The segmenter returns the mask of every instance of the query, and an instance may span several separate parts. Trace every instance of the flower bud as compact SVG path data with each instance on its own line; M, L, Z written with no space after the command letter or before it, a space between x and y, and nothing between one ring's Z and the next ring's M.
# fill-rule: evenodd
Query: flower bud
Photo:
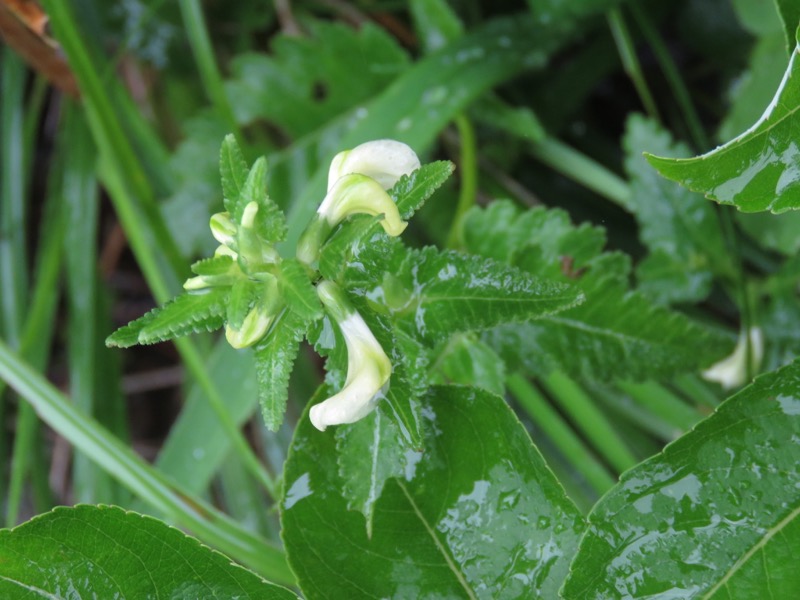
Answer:
M350 150L339 153L333 160L329 169L328 184L329 191L341 177L354 173L365 175L377 181L380 186L385 190L391 189L403 175L407 175L420 167L420 162L414 151L404 143L389 139L381 139L364 143Z
M746 332L742 331L733 353L726 358L716 363L701 374L707 380L717 382L726 390L738 387L745 383L748 371L747 364L747 346L748 342ZM751 348L751 370L755 370L760 364L763 357L764 346L762 330L756 326L749 329L749 340Z
M317 429L324 431L328 426L356 422L371 412L374 408L381 392L388 383L392 372L391 362L361 316L351 307L336 285L330 282L321 282L317 289L319 297L341 329L346 344L348 355L348 365L346 381L341 391L310 409L310 420Z
M407 225L401 218L397 207L394 201L374 178L361 174L350 174L339 178L330 190L321 204L317 212L326 219L329 225L333 227L352 214L366 214L374 216L384 214L381 224L386 232L392 236L398 236L403 232Z

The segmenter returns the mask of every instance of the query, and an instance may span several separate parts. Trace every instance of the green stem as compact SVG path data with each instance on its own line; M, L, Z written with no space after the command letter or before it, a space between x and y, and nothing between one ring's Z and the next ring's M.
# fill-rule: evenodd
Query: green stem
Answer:
M673 437L690 430L702 418L699 413L674 394L659 384L651 381L639 383L628 381L618 381L617 386L637 402L641 406L673 428Z
M623 67L633 84L648 115L656 121L661 121L656 104L649 88L636 53L635 46L632 37L619 7L614 7L607 14L607 18Z
M223 81L217 66L202 9L199 0L178 0L190 45L206 92L217 110L227 123L230 130L235 133L238 139L242 139L235 117L224 88Z
M673 383L677 389L699 405L714 409L719 405L720 400L698 376L694 374L686 374L678 376L674 379Z
M602 464L598 462L585 446L583 442L564 421L560 415L550 405L541 393L522 375L516 373L509 376L506 381L507 387L515 399L528 414L537 426L543 430L558 449L571 464L586 480L598 495L602 495L614 485L615 481Z
M463 113L454 118L459 133L460 149L459 172L461 176L458 202L447 241L447 248L457 249L463 246L462 233L463 219L468 210L475 205L478 185L478 170L477 147L475 132L470 120Z
M24 132L24 94L26 69L20 58L14 53L7 49L2 54L2 70L0 86L0 130L2 134L2 147L0 153L0 266L0 331L15 348L19 342L19 326L23 322L28 283L27 273L26 228L26 212L25 183L27 179L25 167L26 150Z
M700 151L709 149L709 141L703 128L702 123L694 107L687 87L666 45L657 28L653 24L645 11L636 2L630 2L627 6L650 45L671 88L676 101L682 113L693 142Z
M33 290L20 341L20 355L25 357L40 372L44 367L48 356L55 322L54 317L59 298L58 283L63 256L62 243L65 229L63 221L62 201L56 186L47 197L40 236ZM36 450L39 426L35 413L27 403L20 403L17 420L11 469L10 483L7 498L6 525L10 527L16 524L31 457L36 461L43 460ZM38 463L34 462L34 475L39 476L42 469ZM0 397L3 393L6 383L0 379ZM58 175L52 173L52 178L58 181ZM37 497L46 495L37 492ZM61 167L56 166L55 172Z
M128 448L90 417L78 411L65 397L40 375L18 358L4 342L0 341L0 376L34 407L41 418L75 447L89 456L100 466L141 498L179 525L188 529L204 542L214 546L272 581L284 584L294 584L294 578L286 562L282 551L261 538L252 534L202 500L192 496L166 480L160 473Z
M560 372L555 371L542 379L542 383L554 399L572 419L576 426L598 452L620 473L635 465L638 461L624 443L605 415L595 405L591 399L578 384Z
M532 155L558 172L568 177L612 201L624 207L628 207L630 192L629 187L623 179L592 159L552 137L547 137L540 141L532 143L528 147Z

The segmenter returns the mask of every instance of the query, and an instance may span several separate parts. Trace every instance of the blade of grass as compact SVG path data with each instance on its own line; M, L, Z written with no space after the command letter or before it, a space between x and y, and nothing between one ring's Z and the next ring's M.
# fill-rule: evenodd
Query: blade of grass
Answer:
M19 344L19 326L23 321L27 291L26 210L25 191L26 183L26 149L24 131L24 96L26 69L20 58L6 47L2 55L2 74L0 102L0 130L2 134L2 147L0 151L0 202L0 279L0 320L2 335L15 347Z
M607 418L597 407L585 391L574 381L561 372L555 371L541 380L544 387L552 397L570 417L582 434L592 445L597 452L619 473L623 472L633 466L638 462Z
M637 402L640 406L670 425L673 429L673 439L678 434L688 432L703 416L671 392L656 382L650 381L642 382L618 381L617 386Z
M602 165L553 137L546 137L545 139L528 145L528 150L534 157L563 175L581 184L608 199L624 207L628 205L628 199L630 192L626 181Z
M660 122L660 118L657 106L651 93L636 53L635 45L620 8L615 6L606 15L624 70L631 80L648 115L653 119Z
M33 279L34 285L20 341L20 355L25 357L36 370L42 371L46 364L54 329L56 309L59 301L60 292L58 283L63 259L64 217L60 193L61 165L57 157L49 179L55 183L49 189L43 213L35 273ZM37 507L46 510L52 505L48 485L41 486L42 474L46 477L45 458L37 449L41 430L39 421L32 407L28 403L20 402L18 411L11 467L10 483L7 497L6 526L13 526L17 522L26 479L32 462L32 472L34 479L34 493ZM0 397L6 387L5 382L0 380Z
M20 360L4 342L0 341L0 376L36 409L40 417L78 449L92 457L101 467L144 500L167 516L173 522L188 529L201 540L227 554L274 582L284 584L294 584L294 579L281 550L259 537L245 530L231 519L202 500L184 492L134 453L89 416L81 413L57 390L27 364Z
M97 334L95 330L97 263L96 247L98 208L97 183L95 174L96 152L90 132L83 116L75 105L67 104L64 113L64 124L60 140L65 154L63 178L63 196L66 212L66 234L64 246L66 261L66 284L68 315L68 328L67 343L69 359L69 386L71 399L79 409L87 414L94 414L96 401L94 347ZM85 455L78 453L74 456L72 474L75 499L85 503L110 502L111 496L112 480Z

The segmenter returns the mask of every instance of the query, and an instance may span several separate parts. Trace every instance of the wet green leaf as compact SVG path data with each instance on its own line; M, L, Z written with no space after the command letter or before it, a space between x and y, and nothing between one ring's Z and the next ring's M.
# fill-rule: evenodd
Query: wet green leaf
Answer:
M778 213L791 209L800 209L800 156L795 141L795 132L800 125L797 108L800 103L800 63L798 59L799 49L795 48L782 81L772 101L760 119L747 131L726 144L698 157L686 159L671 159L647 154L647 159L662 175L679 182L691 190L701 192L711 199L723 204L732 204L744 212L770 211Z
M193 333L213 331L223 326L229 290L221 289L207 289L197 293L186 293L177 297L160 307L154 309L128 325L119 329L107 338L106 346L129 347L138 344L153 344Z
M800 21L800 4L795 0L775 0L782 23L785 34L786 47L789 52L795 43L798 24Z
M349 510L341 491L346 482L340 477L336 462L336 435L332 432L317 432L304 418L298 427L285 471L286 492L282 505L282 522L288 557L306 598L373 597L409 598L460 597L485 598L555 597L583 527L583 520L530 441L524 429L502 399L483 391L454 387L435 387L424 402L426 440L423 451L406 455L407 468L401 477L388 480L374 507L372 537L368 537L363 514ZM323 388L312 404L328 393ZM309 544L318 550L309 553Z
M642 154L646 150L662 156L688 156L689 150L681 144L674 143L669 133L641 115L633 114L628 119L623 145L626 152L625 168L630 179L630 192L625 207L635 215L640 227L640 237L651 253L638 270L641 290L664 303L698 301L708 296L714 274L720 272L729 273L733 270L723 238L721 227L714 207L701 196L659 176L647 163Z
M580 303L583 295L571 286L533 277L519 270L486 258L465 255L450 251L440 251L431 247L418 251L410 251L396 275L397 279L407 293L407 303L390 307L394 312L395 318L404 322L424 339L435 342L446 339L452 332L482 330L502 323L526 321L555 313ZM375 289L372 294L380 294L383 290Z
M465 220L465 241L469 250L511 263L530 273L571 284L585 295L586 301L581 305L526 323L499 326L485 333L482 338L503 356L510 365L533 375L545 375L556 370L578 377L608 380L616 376L637 378L660 377L706 365L730 352L732 345L726 338L695 323L680 313L668 310L654 303L643 295L629 290L630 259L620 253L601 253L605 238L603 229L586 225L572 226L565 211L539 208L523 211L506 201L495 202L485 209L473 209Z
M622 475L620 482L595 507L589 517L590 523L563 589L563 598L713 598L717 599L792 598L800 586L800 573L795 566L800 547L800 422L800 364L796 363L762 377L720 406L716 413L657 455Z
M191 598L291 599L297 597L284 588L268 583L253 573L233 563L225 556L204 546L199 541L156 519L114 507L81 505L71 508L61 507L10 530L0 530L0 595L4 598Z

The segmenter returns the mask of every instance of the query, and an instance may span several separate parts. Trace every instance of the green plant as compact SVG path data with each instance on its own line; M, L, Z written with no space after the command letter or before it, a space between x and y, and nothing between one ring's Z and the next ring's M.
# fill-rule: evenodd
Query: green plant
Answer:
M798 2L781 1L772 6L712 0L665 4L600 0L530 2L528 8L423 0L407 3L237 3L207 19L198 1L136 3L139 17L97 9L97 19L78 19L75 4L45 0L53 31L82 93L82 103L50 104L39 79L26 88L24 66L10 50L2 53L0 180L0 378L0 419L14 435L0 446L7 528L0 531L0 597L73 596L307 598L715 598L792 597L800 583L794 564L800 548L800 398L798 268L796 110L800 104ZM152 465L131 450L118 360L138 365L166 359L184 366L183 405ZM108 264L109 238L98 187L104 188L131 252L114 269L140 271L157 307L113 332ZM159 78L145 102L155 122L148 122L118 79L96 40L116 40L121 55L150 63ZM36 196L34 150L41 107L61 115L45 194ZM74 449L68 496L49 486L44 423ZM48 365L65 365L70 397L47 381ZM190 47L198 76L170 51L176 41ZM40 232L32 233L29 196L41 200ZM268 54L259 47L262 33L277 29Z

